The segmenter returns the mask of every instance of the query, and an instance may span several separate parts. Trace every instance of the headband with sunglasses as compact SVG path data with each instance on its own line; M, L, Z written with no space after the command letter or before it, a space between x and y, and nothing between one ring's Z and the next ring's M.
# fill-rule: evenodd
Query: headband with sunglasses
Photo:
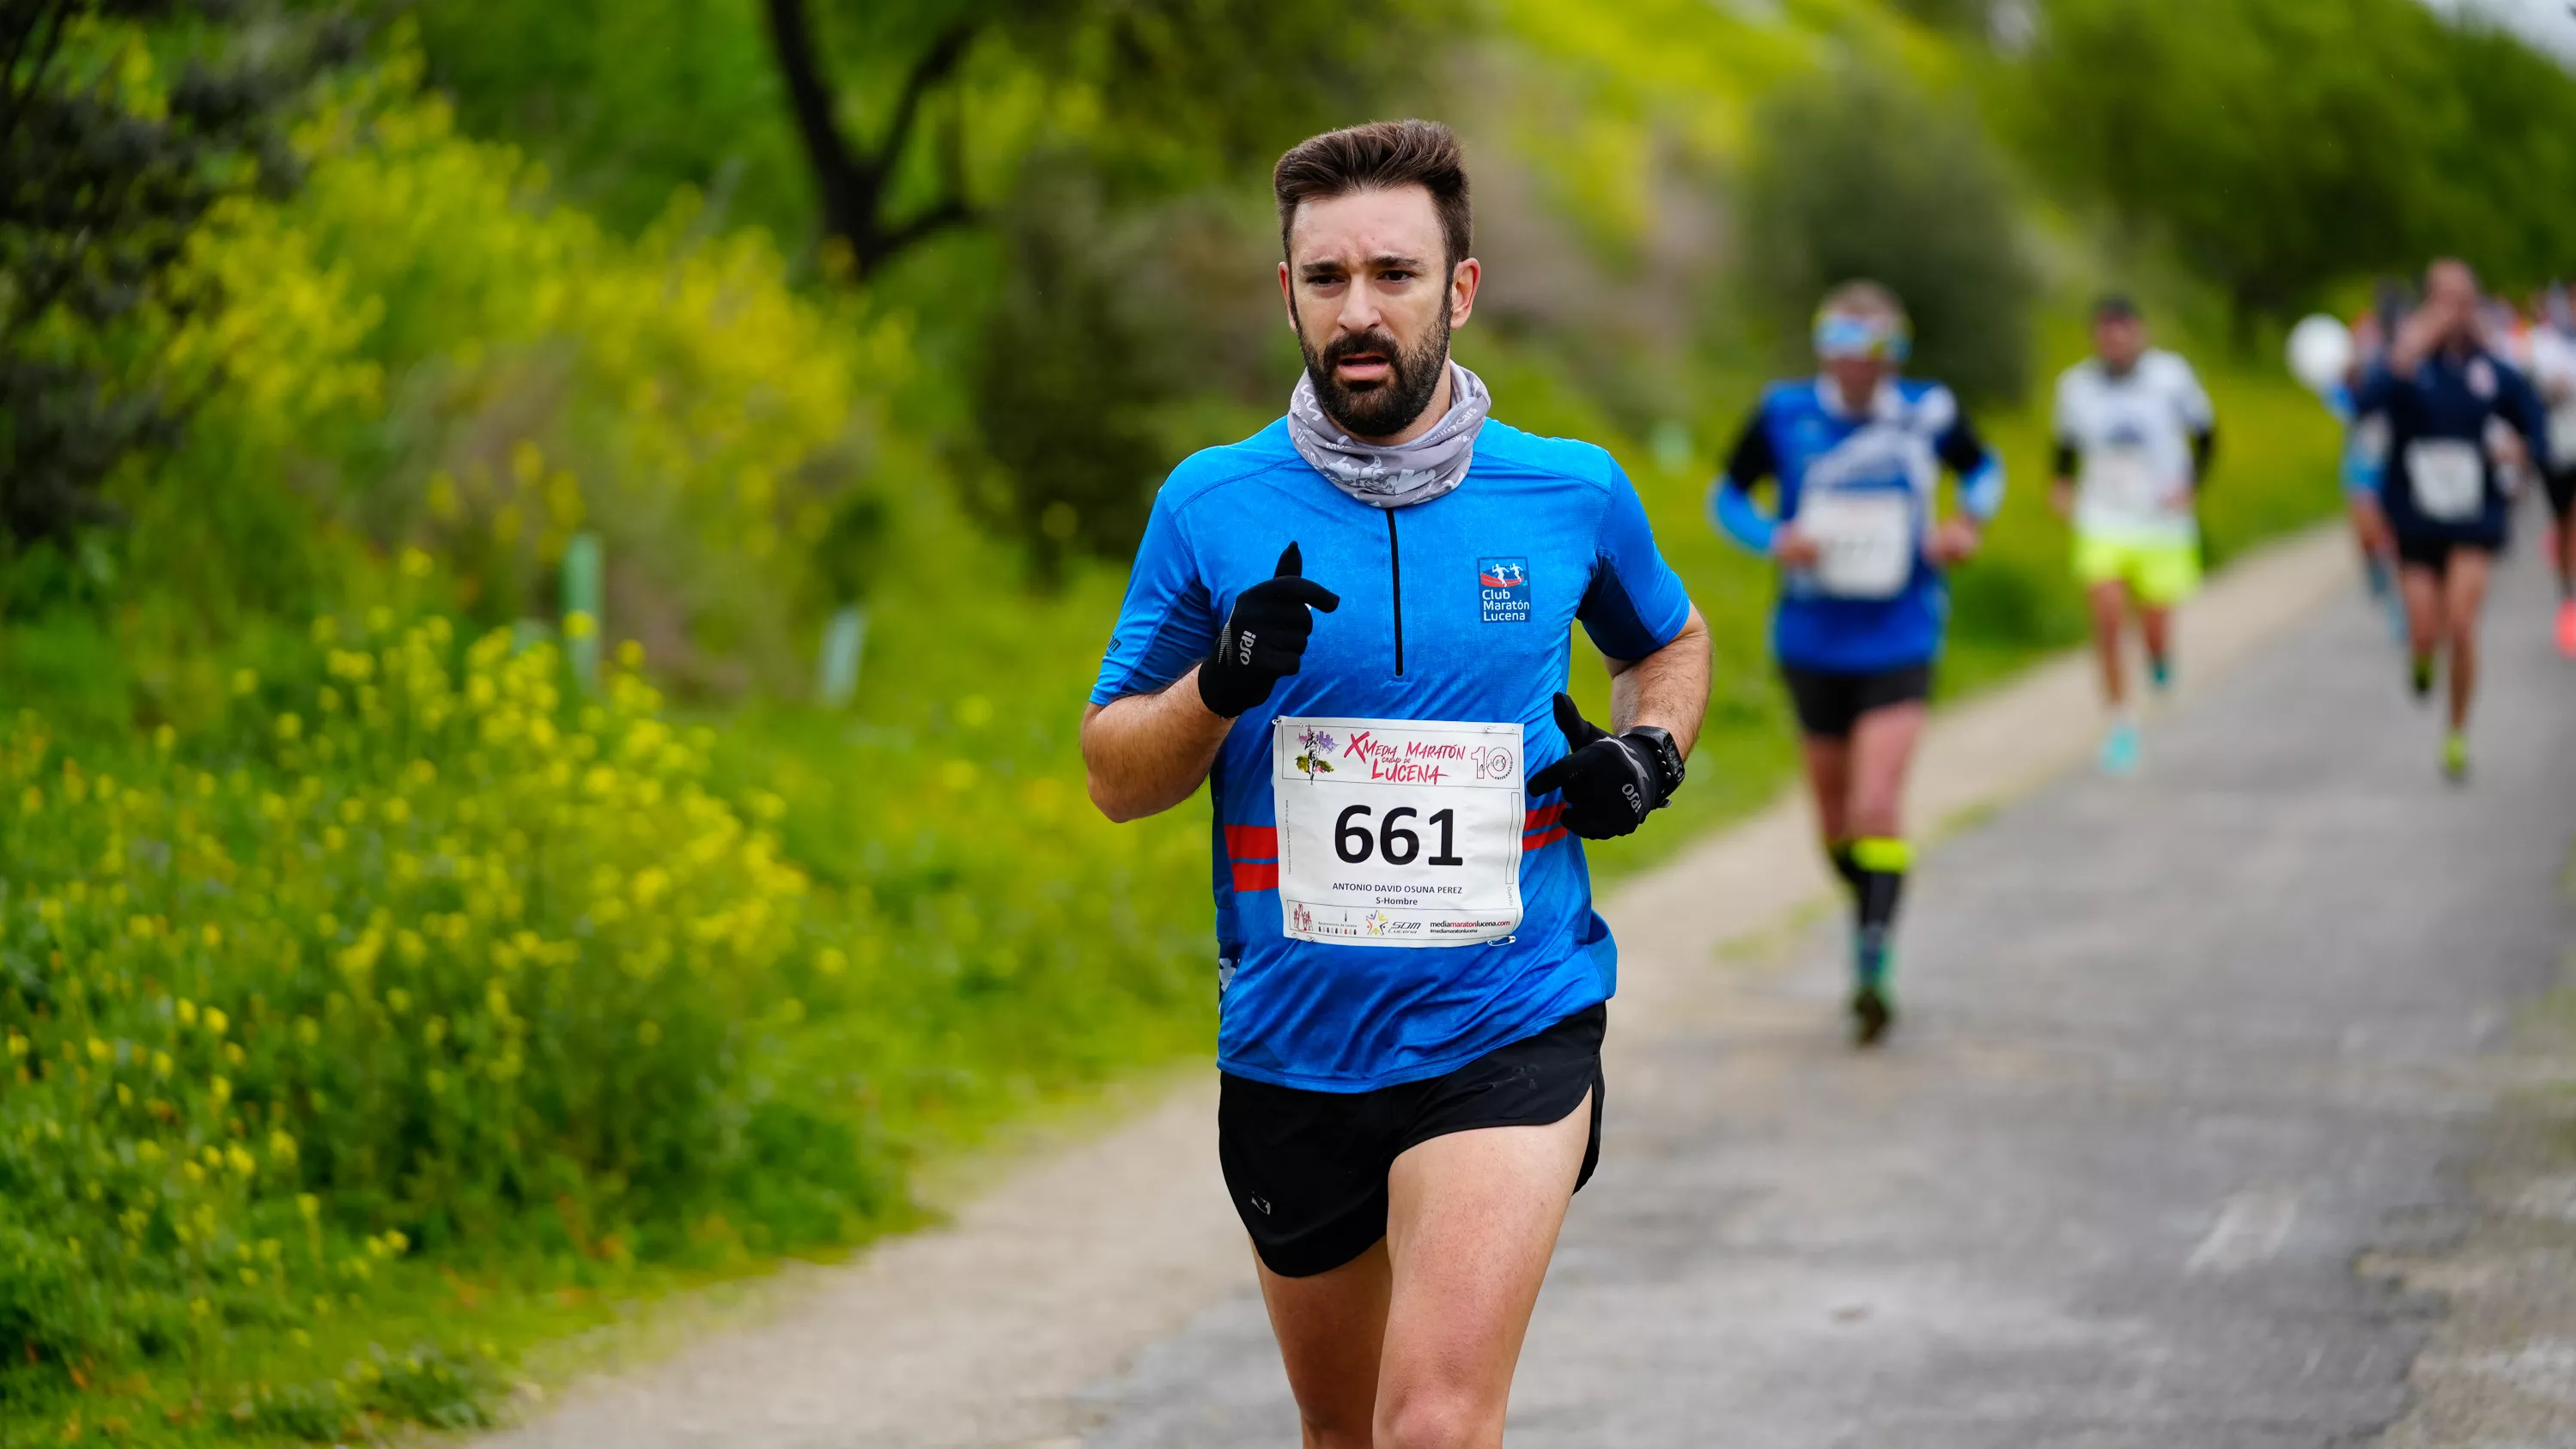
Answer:
M1910 330L1903 319L1836 311L1820 311L1814 320L1812 338L1815 353L1824 360L1883 360L1899 364L1906 360L1910 350Z

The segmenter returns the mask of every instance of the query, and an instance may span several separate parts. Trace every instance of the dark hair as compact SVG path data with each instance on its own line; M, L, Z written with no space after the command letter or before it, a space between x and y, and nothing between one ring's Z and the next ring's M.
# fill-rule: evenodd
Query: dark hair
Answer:
M2099 298L2093 307L2092 318L2096 323L2114 320L2135 320L2141 318L2141 311L2132 298L2124 293L2107 293Z
M1438 122L1412 119L1376 122L1318 135L1296 145L1282 155L1273 172L1284 256L1297 207L1307 201L1329 199L1366 190L1419 186L1428 191L1443 231L1447 268L1452 271L1472 250L1472 219L1468 181L1458 140L1449 127Z

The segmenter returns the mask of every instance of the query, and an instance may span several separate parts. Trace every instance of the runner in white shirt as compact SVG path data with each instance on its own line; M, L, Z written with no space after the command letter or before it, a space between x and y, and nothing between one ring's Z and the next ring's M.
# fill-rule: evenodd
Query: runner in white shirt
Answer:
M2563 657L2576 659L2576 306L2564 285L2552 286L2528 336L2532 379L2547 409L2552 460L2543 475L2552 518L2549 555L2556 571L2560 594L2555 623L2556 643Z
M2058 381L2055 405L2054 503L2075 524L2074 567L2089 596L2104 692L2113 720L2099 757L2105 773L2130 774L2139 764L2140 744L2129 701L2121 646L2126 618L2137 615L2152 682L2161 690L2171 679L2170 610L2193 592L2200 579L2200 542L2193 501L2215 445L2214 409L2191 367L2178 354L2148 347L2144 321L2131 301L2114 295L2096 305L2093 326L2096 355L2067 370Z

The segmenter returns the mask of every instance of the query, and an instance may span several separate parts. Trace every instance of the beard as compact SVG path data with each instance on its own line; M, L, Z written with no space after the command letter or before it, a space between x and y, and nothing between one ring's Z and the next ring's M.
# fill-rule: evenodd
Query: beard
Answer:
M1438 315L1436 331L1415 349L1405 350L1383 328L1336 338L1318 355L1299 325L1298 338L1308 374L1324 413L1356 438L1382 438L1400 432L1419 418L1430 403L1445 372L1451 330L1445 309ZM1388 373L1383 379L1355 385L1342 383L1334 369L1345 358L1370 352L1386 358Z

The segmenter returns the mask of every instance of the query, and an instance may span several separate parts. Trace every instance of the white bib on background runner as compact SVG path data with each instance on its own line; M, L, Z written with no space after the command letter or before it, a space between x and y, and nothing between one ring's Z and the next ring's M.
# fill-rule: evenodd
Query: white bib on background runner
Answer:
M2146 447L2107 445L2085 459L2082 485L2090 510L2111 517L2142 520L2157 520L2168 512L2168 493L2173 481Z
M2550 468L2558 473L2576 469L2576 401L2569 401L2558 405L2549 415L2547 430L2551 449Z
M1890 490L1825 490L1802 498L1794 524L1818 545L1819 557L1814 572L1819 588L1830 596L1857 599L1889 599L1901 592L1913 573L1916 533L1912 494Z
M1510 938L1521 920L1520 867L1525 820L1523 731L1519 724L1281 717L1275 721L1273 785L1279 838L1279 882L1284 934L1292 939L1363 946L1420 947L1474 944Z
M2479 443L2455 439L2416 439L2408 445L2405 461L2411 495L2417 509L2428 519L2448 524L2475 520L2483 509L2485 488L2484 457Z

